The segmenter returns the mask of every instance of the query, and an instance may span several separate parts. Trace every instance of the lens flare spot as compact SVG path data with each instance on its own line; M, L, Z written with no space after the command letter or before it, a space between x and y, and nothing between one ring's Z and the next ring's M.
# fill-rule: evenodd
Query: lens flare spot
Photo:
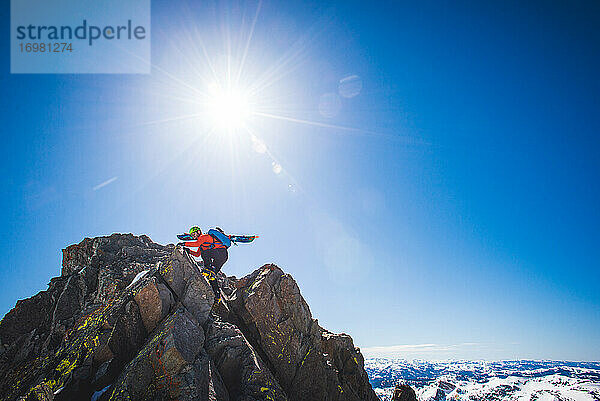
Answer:
M350 75L343 78L339 81L338 90L340 95L345 98L351 98L357 96L361 91L363 86L362 81L358 75Z
M330 118L334 117L341 111L342 105L340 97L335 93L325 93L320 97L319 104L318 108L321 115L325 117Z
M262 154L266 153L267 149L266 144L261 140L254 135L251 136L253 150L258 153Z

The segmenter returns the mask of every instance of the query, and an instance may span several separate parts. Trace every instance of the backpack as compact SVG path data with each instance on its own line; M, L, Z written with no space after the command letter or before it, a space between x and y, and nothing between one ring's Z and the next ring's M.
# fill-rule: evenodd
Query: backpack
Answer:
M208 232L209 235L220 242L221 243L227 248L229 248L230 247L232 243L229 237L220 230L214 229L210 229Z

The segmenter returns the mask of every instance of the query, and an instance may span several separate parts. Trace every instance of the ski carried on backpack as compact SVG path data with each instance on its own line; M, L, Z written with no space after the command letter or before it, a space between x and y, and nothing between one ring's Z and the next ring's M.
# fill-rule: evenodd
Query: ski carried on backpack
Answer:
M233 235L227 236L217 231L221 236L213 235L215 234L210 232L214 230L209 230L209 234L212 236L217 237L224 245L229 246L233 243L249 243L260 237L257 235ZM194 237L187 233L177 235L177 238L182 241L194 241ZM224 239L222 241L221 239L223 236L228 238L230 240L228 241ZM229 245L225 244L229 241Z
M232 242L237 243L248 243L252 242L255 238L259 238L259 236L257 235L231 235L230 238Z

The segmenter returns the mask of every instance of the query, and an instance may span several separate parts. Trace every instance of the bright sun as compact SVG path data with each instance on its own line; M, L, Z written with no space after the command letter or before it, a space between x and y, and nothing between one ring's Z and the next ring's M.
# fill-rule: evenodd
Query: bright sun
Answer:
M209 87L208 111L209 117L212 121L215 127L226 129L233 129L242 128L247 122L252 112L248 96L242 90L235 88L224 88L215 84Z

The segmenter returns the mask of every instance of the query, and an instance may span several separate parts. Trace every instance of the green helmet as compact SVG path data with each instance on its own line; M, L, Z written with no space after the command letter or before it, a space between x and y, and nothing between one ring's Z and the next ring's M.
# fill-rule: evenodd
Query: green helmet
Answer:
M189 234L194 234L192 233L199 232L201 235L202 233L201 229L197 226L192 226L189 230Z

